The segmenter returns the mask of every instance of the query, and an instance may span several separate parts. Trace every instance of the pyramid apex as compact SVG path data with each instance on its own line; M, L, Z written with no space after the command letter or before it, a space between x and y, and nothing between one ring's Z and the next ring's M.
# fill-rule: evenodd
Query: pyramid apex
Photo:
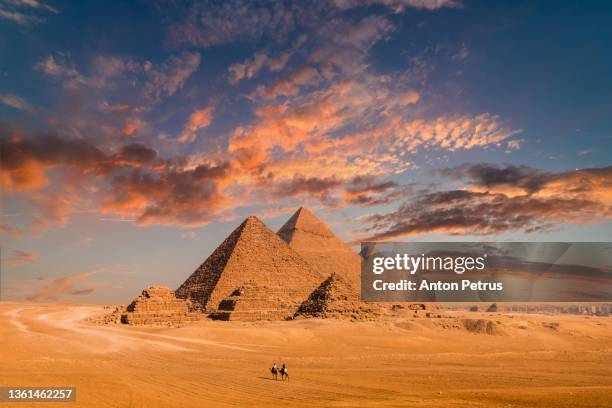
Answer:
M264 223L258 218L258 217L254 215L249 215L244 221L245 223L250 222Z
M288 239L288 234L291 234L294 230L299 230L323 236L333 236L332 232L326 224L322 221L310 210L304 206L300 206L297 210L281 228L279 231L280 236Z

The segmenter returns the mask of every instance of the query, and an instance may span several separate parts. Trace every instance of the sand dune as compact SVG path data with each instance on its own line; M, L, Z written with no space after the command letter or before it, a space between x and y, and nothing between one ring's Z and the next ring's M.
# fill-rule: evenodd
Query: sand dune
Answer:
M102 307L86 305L46 305L22 303L0 303L1 362L0 383L13 386L77 386L77 407L141 407L260 406L281 403L292 406L549 407L606 407L612 399L612 323L609 318L584 316L454 312L442 319L398 318L377 322L352 322L314 319L286 322L263 322L255 323L202 321L182 328L162 329L93 325L86 322L86 318L103 312ZM267 368L273 361L288 363L292 377L290 383L271 380Z

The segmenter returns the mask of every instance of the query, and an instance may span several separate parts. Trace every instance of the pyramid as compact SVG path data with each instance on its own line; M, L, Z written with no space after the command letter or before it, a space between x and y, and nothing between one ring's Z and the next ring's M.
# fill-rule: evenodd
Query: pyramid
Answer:
M221 301L216 312L212 313L210 317L215 320L232 320L249 321L272 320L281 320L288 317L287 310L296 310L295 298L304 299L303 291L289 291L285 288L260 286L254 282L248 282L235 290L230 295Z
M177 298L172 290L166 287L158 286L152 286L142 291L142 294L135 299L121 314L121 322L126 324L135 325L179 325L191 321L199 320L198 314L190 313L191 305L189 301Z
M329 227L318 218L308 209L304 207L300 207L286 223L279 230L277 234L323 275L327 277L334 273L348 281L359 293L360 283L360 257L345 243L333 234Z
M374 305L370 305L360 302L358 293L352 285L340 275L333 273L322 282L320 286L311 293L307 300L302 303L295 314L294 318L305 317L314 317L359 320L369 320L374 319L382 314L381 309Z
M190 300L201 310L213 316L227 312L231 315L234 310L227 305L237 304L240 297L241 311L267 311L274 319L291 317L305 298L314 290L324 277L272 231L263 224L257 217L250 216L225 239L225 240L185 282L176 291L177 297ZM258 289L246 291L246 286ZM236 320L225 316L227 320Z

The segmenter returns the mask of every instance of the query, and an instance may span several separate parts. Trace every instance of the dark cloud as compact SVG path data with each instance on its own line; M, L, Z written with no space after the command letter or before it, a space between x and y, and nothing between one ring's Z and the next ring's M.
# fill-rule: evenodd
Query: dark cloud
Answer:
M273 195L284 197L291 196L296 196L305 194L314 195L325 198L334 190L345 183L342 179L335 177L327 177L323 178L313 177L306 177L299 175L295 175L292 180L276 183L273 187Z
M219 177L219 172L208 170L208 179L197 169L192 171L178 171L172 170L159 173L151 173L136 169L116 175L112 180L110 188L103 198L102 211L114 213L136 215L140 224L163 223L170 224L193 225L204 224L211 221L225 200L217 185L213 180Z
M390 181L379 181L373 177L358 176L351 180L344 194L344 198L347 203L351 205L370 206L387 204L395 201L406 195L406 190L400 187L396 182Z
M364 221L370 225L364 230L372 240L385 240L403 236L435 232L454 234L492 234L513 231L532 232L551 228L558 223L583 223L612 217L612 207L609 200L612 185L612 168L586 169L572 172L546 173L530 168L501 168L483 165L458 168L458 175L466 174L470 180L482 187L517 186L525 189L526 193L519 195L508 195L503 193L484 191L456 190L433 192L420 196L404 204L391 213L366 217ZM533 175L536 181L532 183L529 174Z
M129 162L142 163L142 164L149 163L153 162L157 157L157 151L154 149L139 143L132 143L125 146L121 149L120 157L125 160Z
M228 176L230 169L230 162L225 162L218 165L206 164L200 165L194 169L193 174L194 178L199 180L204 179L219 179Z
M556 173L543 171L527 166L486 164L475 164L463 165L434 172L442 176L467 181L477 186L489 189L497 187L508 187L519 188L528 193L534 193L540 191L552 182L559 182L563 183L573 179L573 192L588 191L592 186L591 179L604 177L612 181L612 166L603 168L583 169Z
M43 134L29 139L0 137L1 166L3 187L10 191L36 190L41 192L32 196L31 201L41 213L33 218L36 227L45 227L52 223L64 224L78 203L93 198L95 202L101 203L99 210L138 218L139 223L148 224L153 223L202 224L208 222L225 201L217 183L229 176L230 166L229 162L203 164L191 169L186 169L184 161L165 161L159 158L156 150L141 143L129 143L109 153L96 146L93 140L73 140L50 134ZM47 174L54 168L61 169L62 182L52 188L43 190L48 185ZM98 182L97 188L92 190L82 187ZM17 233L14 229L3 227L2 232Z

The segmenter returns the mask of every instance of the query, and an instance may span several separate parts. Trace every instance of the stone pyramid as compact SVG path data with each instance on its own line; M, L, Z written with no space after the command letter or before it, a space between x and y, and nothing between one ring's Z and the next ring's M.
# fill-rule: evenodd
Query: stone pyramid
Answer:
M307 300L302 303L299 308L294 317L314 317L359 320L370 320L379 317L382 313L380 308L375 305L370 305L365 303L361 303L356 290L345 278L333 272L328 278L324 280L318 288L311 293Z
M295 301L296 298L304 299L304 293L300 290L289 290L285 288L260 286L254 282L247 282L221 301L216 312L212 313L210 317L216 320L232 320L249 321L272 320L282 320L290 317L287 311L295 311L298 305Z
M191 306L190 302L183 299L178 299L173 291L167 287L157 286L151 286L143 291L121 314L121 322L125 324L138 325L179 325L191 321L199 320L199 315L191 312Z
M300 207L286 223L278 230L278 235L326 277L334 273L348 281L359 294L360 282L360 257L345 243L333 234L329 227L318 218L308 209L304 207Z
M230 305L239 303L242 311L267 311L274 319L291 317L299 306L318 285L324 277L295 251L260 221L257 217L250 216L225 239L225 240L206 260L176 291L178 297L190 300L203 311L217 316L226 312L230 314L235 310ZM228 316L221 316L227 320L233 320ZM244 290L255 286L256 290Z

